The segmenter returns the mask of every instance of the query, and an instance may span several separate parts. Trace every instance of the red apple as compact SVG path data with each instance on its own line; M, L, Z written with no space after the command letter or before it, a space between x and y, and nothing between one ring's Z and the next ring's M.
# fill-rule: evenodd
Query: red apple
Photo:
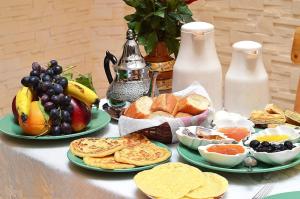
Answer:
M12 104L12 110L14 117L15 122L18 123L18 119L19 117L18 112L16 106L16 95L13 99Z
M90 108L85 105L84 103L77 99L73 98L72 97L71 104L73 108L73 111L71 115L72 122L71 123L71 124L73 131L77 132L83 130L87 126L91 119L91 112Z

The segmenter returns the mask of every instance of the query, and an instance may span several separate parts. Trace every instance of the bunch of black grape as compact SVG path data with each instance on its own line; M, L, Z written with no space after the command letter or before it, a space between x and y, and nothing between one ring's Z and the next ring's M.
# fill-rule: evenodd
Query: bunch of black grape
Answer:
M68 134L72 133L71 122L71 116L73 109L71 102L71 97L66 94L65 93L68 83L68 79L60 75L62 72L62 67L58 64L56 60L51 60L49 63L47 68L41 67L39 63L35 62L32 63L32 71L30 72L30 76L27 76L22 79L21 82L24 86L32 88L39 98L43 106L45 111L49 114L51 124L50 133L55 136L63 134Z

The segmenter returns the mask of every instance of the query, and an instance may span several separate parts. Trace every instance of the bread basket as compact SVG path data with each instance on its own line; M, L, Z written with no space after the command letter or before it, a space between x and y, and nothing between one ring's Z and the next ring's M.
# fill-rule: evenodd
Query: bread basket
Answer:
M200 126L208 127L212 121L214 109L213 110L212 102L209 107L209 108L200 114L189 117L175 118L159 117L151 119L136 119L128 117L122 115L119 119L119 132L121 136L131 133L136 132L143 134L150 139L158 141L164 143L168 144L172 143L176 143L178 140L175 132L179 127L196 126ZM172 94L177 96L184 97L189 95L193 93L201 95L207 98L211 102L209 97L205 89L198 83L194 83L187 88L181 91Z

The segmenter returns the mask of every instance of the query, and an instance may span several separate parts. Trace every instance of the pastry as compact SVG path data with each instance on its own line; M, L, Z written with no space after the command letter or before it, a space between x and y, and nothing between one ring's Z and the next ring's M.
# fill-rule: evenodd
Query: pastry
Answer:
M102 157L113 154L113 153L126 147L124 140L120 139L104 138L82 138L72 141L70 144L70 148L71 152L77 156L82 157Z
M277 106L273 104L267 104L265 108L265 111L271 114L277 114L284 115L284 111L280 108Z
M286 110L285 112L285 116L287 119L287 123L292 124L298 126L300 125L300 114L296 112L294 112L290 110Z
M256 124L281 124L285 123L286 119L284 115L278 114L271 114L265 111L253 111L250 116L250 120Z
M128 147L116 152L115 151L114 157L117 162L119 162L136 165L137 166L141 166L158 163L168 159L171 155L171 153L166 149L155 145L151 143L147 144L142 144L132 147Z
M97 158L93 157L84 157L83 160L85 164L91 166L106 169L123 169L134 168L135 166L135 165L123 163L116 162L113 155L111 155L109 156Z
M150 110L152 105L153 101L150 97L144 96L143 96L129 106L128 108L124 113L125 116L137 119L143 119L148 118L151 112Z

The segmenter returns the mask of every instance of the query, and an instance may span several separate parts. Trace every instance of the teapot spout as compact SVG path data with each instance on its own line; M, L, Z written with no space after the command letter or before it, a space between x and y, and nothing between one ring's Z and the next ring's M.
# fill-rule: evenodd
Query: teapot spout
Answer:
M158 75L158 71L151 71L151 78L150 85L148 93L149 93L148 96L153 97L157 96L159 94L158 91L156 83Z

